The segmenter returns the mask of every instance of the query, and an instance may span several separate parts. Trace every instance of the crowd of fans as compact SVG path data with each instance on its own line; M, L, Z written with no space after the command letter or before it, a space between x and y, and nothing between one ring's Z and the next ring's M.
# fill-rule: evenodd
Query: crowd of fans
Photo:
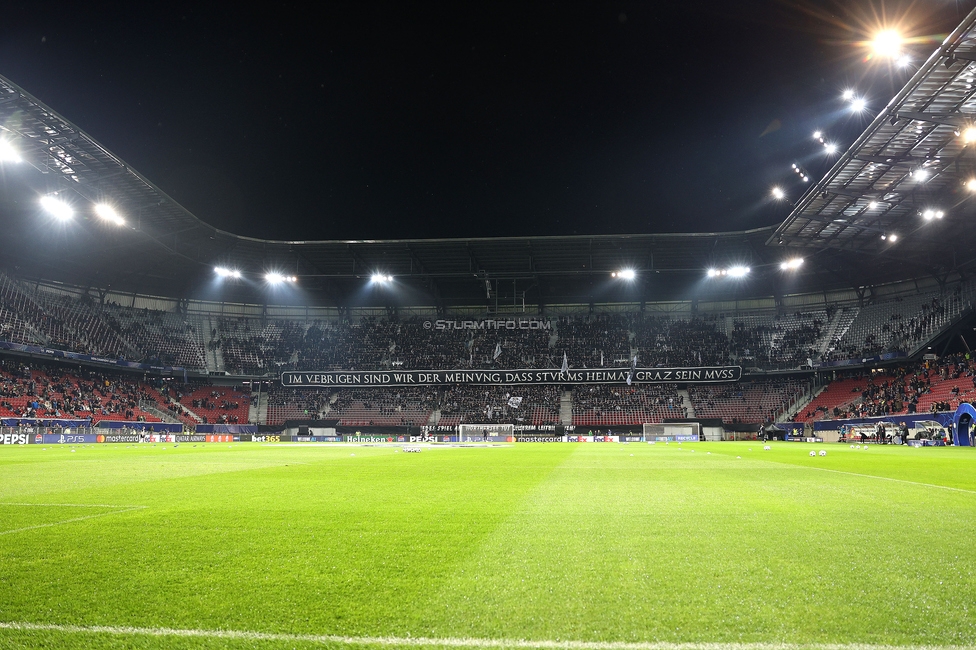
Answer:
M577 386L573 393L572 410L574 416L590 416L598 418L613 414L653 417L682 418L689 415L675 384L660 384L647 386L603 385Z
M139 401L150 397L138 382L129 381L113 374L81 369L68 372L62 367L54 366L46 367L42 370L9 360L0 360L0 414L28 418L41 417L64 418L121 419L132 421L145 420L147 415L139 408Z
M75 297L40 289L0 274L0 338L102 356L240 374L266 375L289 369L328 370L542 368L560 368L564 356L572 368L627 367L635 355L644 367L722 365L783 369L808 366L810 361L849 358L909 349L963 310L972 287L959 285L944 293L885 299L851 311L858 323L837 327L833 306L792 313L713 314L673 316L634 312L585 314L541 319L550 325L546 329L436 328L424 317L364 317L357 320L299 320L181 314L100 302L88 294Z
M850 386L849 391L832 405L819 403L813 404L800 414L802 420L872 417L921 412L934 412L955 410L961 402L968 401L976 397L976 362L967 354L955 354L936 361L924 361L897 367L884 371L855 371L842 376L839 382Z

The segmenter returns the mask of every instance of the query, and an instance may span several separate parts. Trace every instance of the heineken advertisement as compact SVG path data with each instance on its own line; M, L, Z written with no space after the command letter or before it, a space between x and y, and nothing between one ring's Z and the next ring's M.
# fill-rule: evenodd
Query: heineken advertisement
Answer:
M589 384L626 384L630 375L632 384L734 382L741 378L741 366L719 366L715 367L593 369L572 369L567 371L530 369L522 370L428 370L394 371L293 371L281 373L281 384L286 387L304 388L356 386L354 387L387 387L445 385L502 385Z

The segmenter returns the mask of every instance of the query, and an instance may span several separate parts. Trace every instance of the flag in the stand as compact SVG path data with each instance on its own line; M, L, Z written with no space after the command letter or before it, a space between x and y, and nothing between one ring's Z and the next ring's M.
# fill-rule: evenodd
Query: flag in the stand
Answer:
M496 342L496 345L493 356L493 360L497 360L498 357L501 356L502 352L502 348L501 347L500 342Z
M523 397L519 396L513 396L508 399L508 406L515 409L519 408L522 402Z
M628 374L626 383L629 387L632 383L633 377L636 370L637 364L637 355L633 355L632 361L630 369Z
M567 353L564 352L564 356L561 369L561 372L565 373L568 372L569 368Z
M601 349L600 356L601 354L600 360L601 358L600 363L601 367L605 366L604 365L604 353Z

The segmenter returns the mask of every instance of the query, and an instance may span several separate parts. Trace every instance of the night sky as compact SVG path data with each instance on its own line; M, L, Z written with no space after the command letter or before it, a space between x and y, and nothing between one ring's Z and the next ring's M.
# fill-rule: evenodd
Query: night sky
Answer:
M776 184L796 200L804 187L789 165L800 162L815 182L833 161L810 135L817 128L844 150L912 73L866 56L864 42L879 25L898 26L915 40L906 47L918 65L974 5L969 0L802 2L727 0L723 2L525 2L264 4L256 11L239 4L224 6L75 3L7 3L0 29L0 72L83 129L207 223L238 234L271 239L373 239L728 231L778 224L790 207L769 197ZM869 111L854 115L839 95L850 86L867 100Z

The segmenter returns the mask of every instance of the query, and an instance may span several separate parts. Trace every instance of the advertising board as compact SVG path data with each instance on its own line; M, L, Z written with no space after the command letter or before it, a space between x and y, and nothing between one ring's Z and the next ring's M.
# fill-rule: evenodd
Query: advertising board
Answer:
M100 442L98 434L82 434L62 433L60 434L42 434L42 442L45 444L90 444Z

